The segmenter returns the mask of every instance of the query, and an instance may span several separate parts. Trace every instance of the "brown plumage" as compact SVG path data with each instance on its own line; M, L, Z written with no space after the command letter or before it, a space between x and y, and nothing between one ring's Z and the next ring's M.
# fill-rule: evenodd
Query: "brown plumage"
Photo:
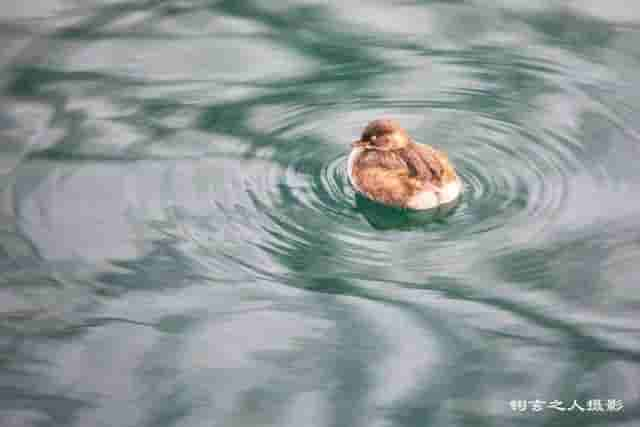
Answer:
M458 177L446 154L430 146L414 143L396 121L385 119L372 121L365 129L360 139L353 143L354 150L349 161L349 175L356 189L368 197L383 203L400 207L408 207L422 209L434 206L422 207L415 206L418 194L431 191L439 204L443 200L440 196L443 191L451 191L449 184L458 183ZM460 192L458 188L453 198Z

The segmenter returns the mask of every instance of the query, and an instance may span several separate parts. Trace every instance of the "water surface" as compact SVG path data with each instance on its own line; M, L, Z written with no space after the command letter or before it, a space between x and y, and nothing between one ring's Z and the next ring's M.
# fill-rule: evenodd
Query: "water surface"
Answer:
M288 1L5 1L0 28L0 426L482 426L636 426L640 421L640 200L637 189L640 184L640 6L624 1ZM447 150L464 182L464 196L453 212L433 218L382 209L356 197L345 175L349 145L369 120L382 116L396 117L417 140ZM535 400L562 400L565 410L532 407ZM604 411L587 410L587 402L600 399ZM510 405L529 400L523 412Z

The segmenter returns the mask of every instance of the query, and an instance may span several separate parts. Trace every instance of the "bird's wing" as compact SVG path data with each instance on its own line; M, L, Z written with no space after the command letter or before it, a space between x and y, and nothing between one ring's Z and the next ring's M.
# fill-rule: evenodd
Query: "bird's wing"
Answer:
M456 180L457 176L453 167L448 157L445 153L430 146L422 144L416 144L416 149L412 151L409 160L410 168L416 168L416 178L422 182L434 184L440 186ZM420 165L417 167L410 165Z

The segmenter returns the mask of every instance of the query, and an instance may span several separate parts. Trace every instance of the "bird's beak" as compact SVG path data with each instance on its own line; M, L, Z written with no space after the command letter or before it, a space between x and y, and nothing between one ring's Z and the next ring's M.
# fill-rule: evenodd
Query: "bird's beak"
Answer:
M352 147L357 148L366 148L368 144L367 143L366 141L358 140L351 143Z

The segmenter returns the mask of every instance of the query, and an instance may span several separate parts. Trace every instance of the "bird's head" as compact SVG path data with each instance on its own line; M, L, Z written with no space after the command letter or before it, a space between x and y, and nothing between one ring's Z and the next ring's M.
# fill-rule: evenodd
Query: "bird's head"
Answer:
M397 121L390 119L379 119L371 122L367 125L362 134L360 139L352 143L353 147L383 151L388 151L402 149L409 145L411 140L406 132Z

